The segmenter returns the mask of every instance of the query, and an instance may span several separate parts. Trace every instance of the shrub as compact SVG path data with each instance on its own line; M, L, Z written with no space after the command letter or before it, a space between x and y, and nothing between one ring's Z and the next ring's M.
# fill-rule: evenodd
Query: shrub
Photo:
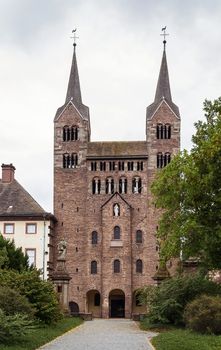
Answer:
M150 322L155 323L171 324L175 324L175 325L184 323L183 316L184 309L187 303L191 301L201 294L217 295L221 295L221 286L209 280L204 276L200 274L191 274L193 275L180 276L174 277L163 282L159 287L155 287L155 292L150 295L149 311L148 315Z
M21 247L17 248L15 246L14 240L6 239L0 234L0 268L5 269L13 269L17 271L21 271L25 269L28 270L29 268L27 255L24 255L24 254Z
M202 333L208 333L221 334L221 296L213 296L203 295L198 298L187 304L184 314L184 318L186 323L186 326L192 330Z
M53 286L51 282L41 280L38 271L34 270L30 271L24 271L20 273L10 270L6 270L2 269L0 275L0 285L9 287L18 291L21 295L25 296L35 309L35 316L40 320L48 324L58 321L62 316L59 304L56 293Z
M0 309L2 309L6 315L13 315L17 313L26 314L30 318L32 318L34 314L34 309L25 296L20 295L19 292L8 287L0 287Z
M6 315L3 310L0 309L0 343L7 343L15 341L20 339L20 337L28 333L28 332L32 327L33 329L33 325L32 321L28 320L27 315L18 314L10 315Z

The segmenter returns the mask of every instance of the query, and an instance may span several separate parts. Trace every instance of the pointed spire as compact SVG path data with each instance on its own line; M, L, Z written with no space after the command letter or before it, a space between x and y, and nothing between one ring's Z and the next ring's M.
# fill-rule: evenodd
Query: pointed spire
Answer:
M155 112L162 101L163 100L165 100L177 117L180 118L179 109L173 102L170 87L169 76L167 63L166 52L166 41L165 39L168 34L164 31L166 31L166 27L162 28L162 29L164 38L163 44L164 46L162 59L159 76L156 90L154 102L150 105L147 107L146 114L147 119L151 119L154 113Z
M164 42L164 47L163 54L160 71L158 80L156 92L155 97L154 103L159 101L163 98L165 98L168 102L172 102L171 90L170 89L169 76L167 62L166 55L165 44Z
M70 74L68 86L65 103L68 103L71 99L76 106L77 106L82 104L81 93L79 77L77 64L76 53L76 43L73 44L74 47L73 56Z

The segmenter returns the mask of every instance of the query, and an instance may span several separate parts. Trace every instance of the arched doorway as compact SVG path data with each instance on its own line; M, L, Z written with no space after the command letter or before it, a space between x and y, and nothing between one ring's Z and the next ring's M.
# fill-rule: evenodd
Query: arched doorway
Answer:
M101 299L100 294L98 290L89 290L86 295L87 307L87 312L92 314L93 317L101 317Z
M79 307L77 303L73 301L70 301L69 303L69 307L71 315L74 316L78 316L79 314Z
M125 316L125 295L123 291L119 289L115 289L111 291L109 295L109 317L114 318L124 318Z

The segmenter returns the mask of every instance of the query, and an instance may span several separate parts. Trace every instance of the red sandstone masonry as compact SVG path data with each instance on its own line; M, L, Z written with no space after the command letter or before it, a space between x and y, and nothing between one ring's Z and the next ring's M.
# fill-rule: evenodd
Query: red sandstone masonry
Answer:
M69 300L78 303L81 312L87 312L92 311L90 301L93 296L90 291L98 291L101 296L101 306L96 308L96 316L109 317L109 295L112 290L121 289L125 295L125 317L131 317L132 312L140 312L140 308L135 306L134 292L137 288L149 284L154 284L153 276L159 263L155 236L159 213L154 207L150 187L156 172L156 156L158 152L170 152L175 155L179 150L180 144L180 121L174 114L166 103L162 103L152 119L147 121L147 131L146 152L143 156L144 171L128 171L126 167L124 171L109 171L107 166L107 171L90 171L91 160L87 160L87 152L89 144L89 126L88 121L83 119L71 104L61 115L55 123L54 170L54 212L58 222L55 229L55 236L54 247L63 237L68 243L66 266L71 277L69 293ZM117 194L111 198L110 194L105 194L105 179L110 176L114 178L115 184L119 183L119 179L123 174L128 180L128 190L127 194L122 195L123 199ZM79 136L80 141L62 142L62 130L65 125L77 125L80 130ZM66 152L74 152L79 154L79 166L75 169L62 169L62 155ZM156 126L159 122L172 124L172 137L168 140L156 140ZM115 247L111 246L113 239L113 229L115 225L120 225L122 234L122 247ZM139 175L142 180L142 194L132 194L132 180L135 175ZM101 181L101 194L92 195L92 181L95 176L99 177ZM113 259L119 259L121 263L121 271L118 275L113 273ZM90 274L90 265L92 260L96 260L98 264L98 271L96 275ZM143 231L143 242L138 245L135 240L135 234L138 229ZM98 231L98 245L91 245L91 231ZM137 273L135 268L137 259L143 259L143 273ZM114 203L119 203L121 212L119 217L113 217L113 207ZM133 142L133 154L140 153L140 143ZM115 151L112 155L117 163L122 155L116 153L116 147L112 147ZM126 161L138 161L128 154ZM56 262L56 250L54 250L54 257ZM110 159L101 159L108 163ZM96 158L99 164L99 153ZM114 191L118 191L117 185Z

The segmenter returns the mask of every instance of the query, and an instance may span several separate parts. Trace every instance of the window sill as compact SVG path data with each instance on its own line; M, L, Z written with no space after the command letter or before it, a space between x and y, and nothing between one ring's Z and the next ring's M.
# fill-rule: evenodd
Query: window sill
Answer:
M113 247L123 247L123 243L122 240L112 240L110 246Z

